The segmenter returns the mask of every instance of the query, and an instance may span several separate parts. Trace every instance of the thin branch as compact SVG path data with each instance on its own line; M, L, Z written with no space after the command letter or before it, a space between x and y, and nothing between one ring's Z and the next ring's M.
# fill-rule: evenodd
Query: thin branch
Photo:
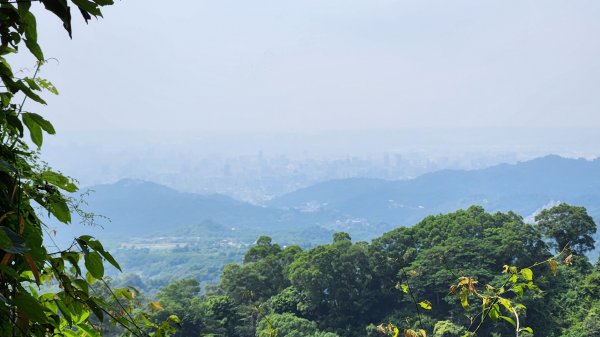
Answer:
M42 64L42 62L41 61L37 63L36 69L33 75L32 79L35 80L36 77ZM21 104L19 108L18 115L20 114L26 101L28 97L27 95L24 95L24 97Z
M119 300L115 293L113 291L105 280L103 278L99 280L103 283L103 284L108 290L111 294L117 303L126 314L130 320L133 325L140 331L142 331L140 327L138 326L133 318L129 312L123 305Z
M419 325L422 330L425 330L424 326L422 321L421 312L419 308L419 304L417 302L411 289L410 283L408 281L408 277L407 279L406 274L403 274L403 278L405 281L408 289L408 293L411 298L412 301L415 306L417 312L417 316L419 323Z

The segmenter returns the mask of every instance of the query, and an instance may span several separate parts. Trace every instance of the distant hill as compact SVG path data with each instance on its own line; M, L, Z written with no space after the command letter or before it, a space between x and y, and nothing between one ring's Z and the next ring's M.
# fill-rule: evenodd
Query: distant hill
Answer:
M390 181L375 179L346 179L325 182L287 194L272 200L269 205L273 207L295 209L311 205L326 210L357 217L386 222L392 225L412 225L427 215L448 212L475 204L482 205L489 211L503 211L512 210L524 216L528 216L549 203L560 201L586 206L592 215L600 216L600 160L567 159L557 156L548 156L512 165L504 164L480 170L444 170L423 175L412 180Z
M54 239L63 245L75 235L89 234L99 237L106 243L111 243L116 255L128 271L163 282L186 275L196 276L203 282L216 282L224 263L240 260L246 248L260 235L271 235L275 242L285 245L294 244L309 247L330 241L333 231L348 231L354 240L369 240L395 227L415 225L427 215L450 212L476 204L481 205L489 212L512 210L526 217L545 206L561 201L585 206L600 226L600 160L578 160L549 156L512 165L499 165L485 169L468 171L446 170L424 175L411 180L391 181L376 179L348 179L328 181L276 198L264 207L244 203L222 195L203 195L181 192L150 182L129 179L110 184L91 187L92 192L86 199L86 210L109 217L111 221L97 219L104 229L79 226L56 226L60 236ZM597 256L597 251L591 255L594 260Z
M155 183L139 180L125 179L112 184L99 185L81 189L91 191L85 198L84 210L102 216L96 218L96 222L102 227L89 227L77 225L80 221L81 217L75 217L72 225L67 227L57 226L61 238L85 233L113 241L121 241L128 237L164 233L170 233L180 227L209 220L228 227L253 228L264 228L275 227L291 212L275 209L269 209L238 201L223 195L204 195L180 192L170 188Z
M209 221L226 230L236 229L236 237L246 240L262 234L285 238L285 243L316 243L328 241L330 231L347 231L357 240L367 240L395 227L414 225L427 215L450 212L476 204L491 212L512 210L526 217L552 202L562 201L587 207L591 215L600 221L600 160L567 159L556 156L548 156L512 165L505 164L479 170L445 170L423 175L411 180L392 181L360 178L328 181L275 198L266 206L256 206L221 195L204 195L182 192L151 182L126 179L115 183L91 187L92 193L86 198L87 210L109 217L111 221L98 219L104 229L76 226L56 226L64 237L87 233L113 241L123 241L133 236L158 235L174 235L187 226L194 226Z

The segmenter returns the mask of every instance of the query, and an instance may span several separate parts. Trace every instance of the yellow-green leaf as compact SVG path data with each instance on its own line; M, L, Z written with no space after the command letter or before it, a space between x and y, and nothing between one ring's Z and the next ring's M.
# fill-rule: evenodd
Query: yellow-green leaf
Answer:
M432 308L431 302L426 300L418 303L420 307L426 310L431 310Z
M160 303L158 302L151 302L147 305L153 310L157 310L161 311L164 310L164 309Z
M523 268L521 271L521 275L528 281L532 281L533 277L533 273L531 269L527 268Z
M512 325L516 327L516 323L515 322L512 318L505 316L499 316L499 318L503 319Z

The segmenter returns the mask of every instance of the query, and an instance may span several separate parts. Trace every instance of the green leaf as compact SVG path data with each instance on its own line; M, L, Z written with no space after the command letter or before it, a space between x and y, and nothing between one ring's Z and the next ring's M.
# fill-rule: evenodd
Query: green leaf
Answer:
M515 285L512 289L512 290L520 299L523 295L523 287L519 285Z
M101 279L104 275L104 269L102 257L96 252L91 252L84 256L85 261L85 265L88 271L93 277L97 279Z
M68 5L66 0L40 0L44 5L46 9L53 13L63 22L63 26L68 33L71 38L72 36L71 19L70 8Z
M6 116L6 120L8 124L8 125L14 128L18 131L20 137L22 137L24 132L23 125L20 120L20 119L15 116L15 115L10 114Z
M0 160L0 171L2 171L8 173L17 173L17 171L15 167L6 161L1 159Z
M60 300L56 300L55 302L57 305L62 314L62 315L68 323L70 325L72 325L73 321L72 320L72 314L71 312L67 306L63 301L62 299L58 299Z
M32 91L30 87L26 85L25 86L25 81L18 80L13 83L11 83L16 89L22 91L26 96L30 98L36 102L41 104L46 105L46 103L42 98ZM9 86L8 84L7 82L7 86Z
M26 244L24 238L13 231L9 228L5 226L0 226L0 249L1 249L9 253L16 254L20 254L29 251L29 249Z
M489 316L493 321L497 321L499 319L500 313L500 309L498 304L494 304L489 310Z
M30 9L31 5L31 2L27 1L20 1L22 2L18 2L18 12L19 16L23 17L27 14Z
M43 179L49 183L58 187L68 192L72 193L77 191L77 186L68 178L59 173L51 171L44 171L41 175L42 179Z
M94 2L102 6L111 5L115 4L113 0L94 0Z
M523 331L533 334L533 329L530 327L524 327L519 330L522 331Z
M45 308L40 304L38 300L33 297L33 296L26 292L21 292L14 298L14 302L18 309L18 311L26 315L28 319L40 323L47 323L47 317L45 313Z
M42 128L43 130L52 135L56 133L56 132L52 124L41 116L41 115L34 113L25 113L21 114L24 116L26 115Z
M47 90L55 95L58 95L59 93L56 87L49 81L45 79L37 77L35 80L38 85L46 90Z
M100 254L113 266L117 269L122 272L120 265L117 262L111 254L105 251L101 251Z
M24 123L27 127L30 133L31 141L32 139L33 143L39 147L41 147L43 141L43 137L42 128L36 123L32 120L28 114L24 113L23 116L23 121Z
M60 221L64 223L70 223L71 219L71 213L65 199L60 196L54 196L48 200L48 204L46 208Z
M86 323L82 324L77 325L78 328L82 330L87 334L86 337L101 337L100 333L92 326Z
M516 323L515 322L512 318L505 316L500 316L498 317L506 321L512 325L516 327Z
M97 304L96 299L97 298L91 298L87 300L86 303L92 311L96 316L100 322L103 322L104 320L104 313L101 307Z
M79 8L88 13L95 16L102 16L102 14L97 4L91 1L87 0L72 0L73 3L79 7Z
M512 303L509 299L503 298L499 298L498 301L498 303L505 307L507 311L512 312L513 308Z
M24 123L27 127L30 133L32 141L39 147L41 147L43 140L43 135L42 130L47 132L49 134L55 134L55 130L52 124L39 115L34 113L23 113L22 118Z
M178 316L174 315L170 315L168 318L168 320L173 322L180 325L181 321Z
M39 61L43 61L44 59L43 53L37 41L37 26L35 17L30 11L23 12L21 19L23 24L25 36L25 42L26 46L30 51ZM21 11L21 8L18 9Z
M531 269L527 268L523 268L521 271L521 275L523 276L525 280L530 281L532 281L533 277L533 273Z

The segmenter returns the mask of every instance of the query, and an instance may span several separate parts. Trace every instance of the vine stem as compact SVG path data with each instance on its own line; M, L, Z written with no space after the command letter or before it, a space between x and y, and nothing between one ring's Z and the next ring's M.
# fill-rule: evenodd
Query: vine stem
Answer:
M519 337L520 323L518 313L517 313L515 308L512 308L512 311L515 317L516 321L516 337Z
M412 301L415 306L417 313L417 317L419 321L419 325L422 330L425 330L424 327L422 320L421 313L419 306L413 293L411 289L410 282L409 284L408 279L404 273L403 278L405 281L408 288L408 293L411 298Z

